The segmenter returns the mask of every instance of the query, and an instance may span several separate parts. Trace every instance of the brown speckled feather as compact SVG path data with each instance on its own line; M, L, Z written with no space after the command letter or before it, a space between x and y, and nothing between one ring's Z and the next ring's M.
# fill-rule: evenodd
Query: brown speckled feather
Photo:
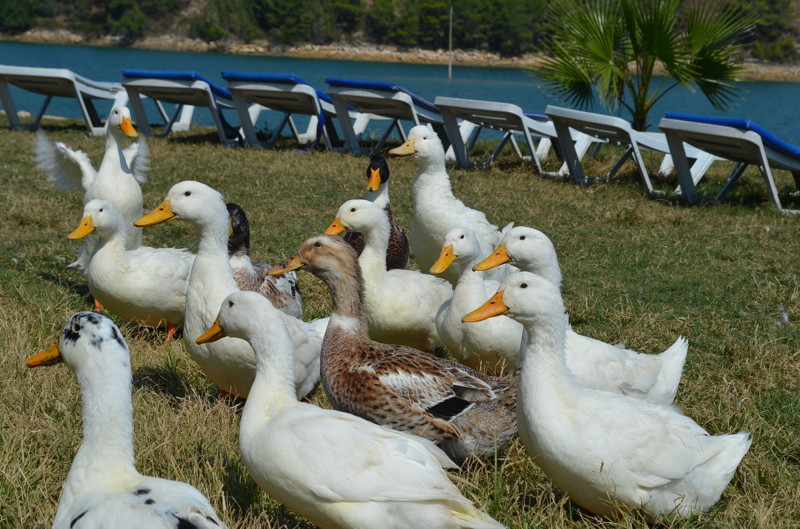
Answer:
M322 347L321 376L324 389L334 408L354 414L376 423L417 434L437 442L455 459L461 460L472 454L491 454L516 435L516 397L518 370L501 379L480 373L460 364L443 359L406 346L379 343L368 338L361 308L363 285L355 253L341 238L322 235L307 239L293 259L299 259L303 266L326 282L332 294L334 307Z

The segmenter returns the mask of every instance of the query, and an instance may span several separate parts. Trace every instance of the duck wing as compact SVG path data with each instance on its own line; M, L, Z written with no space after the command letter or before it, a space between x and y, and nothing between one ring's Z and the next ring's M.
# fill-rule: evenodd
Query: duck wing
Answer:
M36 144L34 150L38 168L44 171L47 175L47 180L57 186L60 190L67 191L77 188L83 189L85 191L90 187L97 174L86 153L80 150L76 151L71 149L61 142L54 142L39 128L36 134Z
M141 136L139 140L129 146L123 151L123 155L135 179L140 183L144 183L148 180L146 174L150 168L150 152L146 141L145 136Z

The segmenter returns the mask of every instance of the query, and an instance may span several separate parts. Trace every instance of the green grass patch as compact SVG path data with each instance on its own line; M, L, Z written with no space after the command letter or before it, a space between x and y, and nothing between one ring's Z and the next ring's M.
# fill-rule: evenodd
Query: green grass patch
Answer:
M753 445L719 503L707 513L664 526L699 529L740 527L789 528L800 518L797 489L800 478L800 344L799 217L778 213L769 203L757 170L749 169L726 203L688 209L675 197L646 197L631 163L612 182L578 186L539 177L530 165L505 152L494 167L478 170L449 169L455 194L501 227L509 222L536 227L550 236L560 256L565 302L576 332L648 352L661 352L681 334L690 340L689 356L676 404L713 434L747 430L753 434ZM80 395L73 375L63 366L28 370L24 359L50 344L71 313L91 308L84 277L65 266L74 259L79 244L65 239L82 217L82 193L60 193L34 165L34 134L11 131L0 117L0 233L0 368L3 374L0 417L0 527L31 528L52 522L62 485L80 440ZM164 333L117 321L133 352L136 460L141 472L190 482L208 495L224 520L233 528L310 527L260 490L249 477L238 456L239 409L216 399L216 390L187 355L181 341L164 345ZM147 211L159 204L172 184L189 179L205 182L244 207L251 222L253 258L274 263L292 254L304 239L325 230L343 201L364 196L366 158L315 151L303 153L287 142L272 151L219 146L212 130L148 139L153 159L150 180L142 186ZM569 504L516 441L494 460L471 461L459 471L461 491L507 526L522 528L645 527L643 519L601 520ZM408 226L412 214L410 190L416 167L412 160L390 160L392 204L399 224ZM104 139L88 137L79 122L44 121L49 136L85 151L97 165L104 151ZM145 245L197 248L197 233L186 223L176 222L144 230ZM323 316L331 310L327 291L312 275L299 273L307 318ZM586 163L588 175L602 177L621 151L613 149ZM790 174L776 170L777 184L787 207L798 207ZM718 189L728 172L724 166L711 168L705 190ZM659 189L674 189L674 179L655 178ZM312 402L328 405L320 389L312 395ZM548 160L547 169L557 170L558 160Z

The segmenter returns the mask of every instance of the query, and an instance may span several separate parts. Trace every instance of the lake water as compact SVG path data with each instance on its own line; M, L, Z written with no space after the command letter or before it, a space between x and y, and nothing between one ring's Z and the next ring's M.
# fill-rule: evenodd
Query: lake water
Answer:
M452 65L453 79L448 81L447 65L429 65L341 60L330 60L182 52L7 42L0 42L0 64L23 66L66 68L96 81L121 81L121 69L193 70L224 86L220 72L226 70L263 73L295 74L320 89L325 90L327 76L362 80L394 82L431 101L438 95L514 103L529 111L542 112L548 104L565 106L564 102L543 92L522 69ZM651 130L655 130L658 122L665 112L678 111L704 115L739 117L750 119L787 141L800 145L800 106L797 102L800 97L800 83L758 81L737 83L745 92L735 108L727 112L715 111L702 94L679 88L674 89L650 112ZM48 110L48 114L80 118L75 101L55 97ZM19 109L37 113L43 98L11 87ZM208 125L212 124L207 112L196 112L196 121ZM595 106L594 112L605 112L599 106Z

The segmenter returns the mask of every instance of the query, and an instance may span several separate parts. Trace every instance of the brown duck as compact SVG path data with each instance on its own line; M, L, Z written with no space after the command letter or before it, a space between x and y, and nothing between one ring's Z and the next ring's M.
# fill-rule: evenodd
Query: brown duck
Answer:
M355 251L339 237L320 235L306 240L295 255L271 270L269 274L278 274L301 268L307 269L326 283L332 295L333 309L323 342L321 356L321 377L324 389L333 407L356 415L379 424L414 433L438 443L453 459L462 460L471 455L493 454L517 434L516 399L519 370L501 378L482 374L467 367L406 346L380 343L369 339L363 311L363 282Z

